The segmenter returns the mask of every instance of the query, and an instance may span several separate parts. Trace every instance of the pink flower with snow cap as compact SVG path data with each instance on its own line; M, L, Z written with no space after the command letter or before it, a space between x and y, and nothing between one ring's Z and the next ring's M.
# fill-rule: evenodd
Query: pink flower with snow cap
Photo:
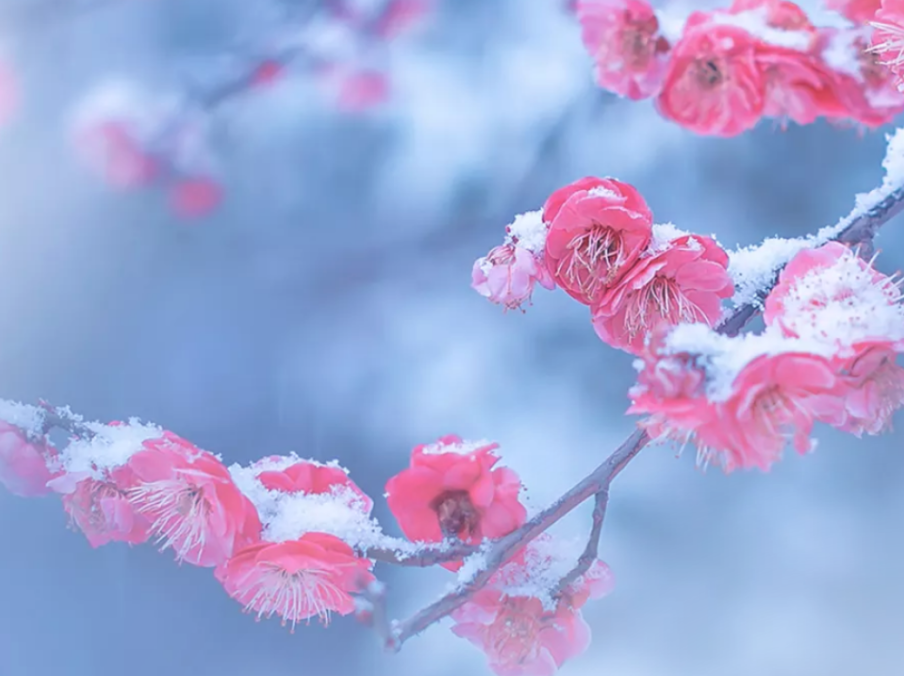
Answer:
M802 454L812 449L810 436L814 421L835 415L839 402L839 382L835 370L825 357L804 353L781 353L776 355L764 354L750 361L738 374L732 383L730 397L718 403L716 419L696 431L696 440L704 464L714 460L727 472L756 467L766 472L779 457L790 438L796 451Z
M706 389L706 371L698 365L696 356L685 352L672 354L665 350L669 327L660 325L643 351L638 383L628 391L632 404L626 413L647 415L639 424L654 438L664 438L684 443L698 430L712 425L716 419L716 408L708 399Z
M543 221L550 224L545 246L545 262L556 283L577 300L592 306L638 258L651 240L652 214L642 196L630 185L616 180L585 177L554 192L543 207Z
M682 234L663 243L659 251L651 251L631 266L615 285L603 293L593 308L593 325L600 338L608 344L635 354L641 353L650 331L662 324L668 325L702 322L712 326L721 316L721 301L734 293L734 285L727 272L728 256L716 242L708 237Z
M170 432L165 432L161 438L143 442L144 449L132 455L127 464L137 477L135 485L129 493L130 501L137 511L147 517L151 524L150 531L162 544L163 549L173 548L178 560L204 567L217 566L231 556L233 552L259 540L261 524L254 506L237 488L225 466L213 455Z
M469 443L454 435L446 435L433 444L416 446L412 452L409 467L390 479L386 486L388 505L406 536L415 541L437 542L447 538L456 538L476 544L487 538L501 537L523 524L526 518L526 510L519 500L521 484L516 473L508 468L496 466L500 459L495 453L498 443ZM457 569L460 564L444 564L451 569Z
M780 274L778 283L766 299L764 317L767 326L776 325L786 336L808 338L842 346L866 340L888 340L904 347L904 307L901 303L901 294L896 281L878 271L843 244L830 242L816 249L805 249L796 254Z
M451 614L456 624L451 628L455 634L468 640L486 653L491 671L502 676L551 676L568 660L585 651L590 642L590 631L579 610L591 598L600 598L610 593L614 585L612 572L602 560L595 560L586 573L560 592L556 591L561 583L561 577L573 568L576 555L549 534L542 534L523 548L496 573L486 586Z

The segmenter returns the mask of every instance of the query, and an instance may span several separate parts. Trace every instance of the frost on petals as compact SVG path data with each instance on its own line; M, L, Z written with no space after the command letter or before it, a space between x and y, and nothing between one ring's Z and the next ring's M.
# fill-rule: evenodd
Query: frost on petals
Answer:
M644 199L633 186L610 178L585 177L554 192L543 206L543 220L550 224L545 247L545 259L547 267L557 284L578 301L592 306L607 289L613 285L630 265L636 261L651 240L652 214Z
M598 303L593 306L593 326L603 342L636 354L642 350L649 332L661 324L672 325L683 323L703 322L711 326L721 317L721 301L732 296L734 286L727 272L728 256L716 242L709 237L685 235L670 241L657 251L646 254L630 267L617 284L602 295Z
M836 344L840 347L865 340L883 339L904 346L904 307L898 282L876 270L870 262L864 261L852 250L840 243L831 242L815 249L805 249L798 253L781 272L778 283L765 300L764 319L766 324L778 326L785 335Z
M21 429L4 421L0 421L0 483L13 494L22 497L31 497L44 495L50 492L47 483L54 477L48 466L48 462L52 463L57 454L49 442L42 439L30 440Z
M639 100L655 95L660 88L667 61L669 46L668 41L660 34L658 21L650 4L644 0L580 0L575 8L582 27L582 36L584 44L594 60L597 82L602 88L633 100Z
M499 445L484 442L469 443L454 435L447 435L434 444L416 446L412 452L409 467L390 479L386 487L388 505L406 536L415 541L437 542L447 538L457 538L475 544L486 538L501 537L523 524L526 518L526 508L518 501L522 484L513 470L496 466L500 459L495 452ZM446 564L451 568L458 568L453 564Z
M323 533L306 533L297 539L278 543L261 542L242 549L215 570L215 575L230 596L242 604L247 612L257 613L257 618L278 616L294 630L296 623L316 617L324 624L328 624L332 613L348 615L356 609L351 594L373 581L369 561L356 557L350 546L335 536Z
M651 415L650 421L644 423L653 435L696 444L700 465L719 464L726 471L755 468L766 471L779 459L789 439L799 453L805 453L812 448L810 436L815 421L838 417L841 387L835 368L826 356L804 352L798 343L789 343L775 332L732 338L716 334L703 325L686 325L673 330L665 339L659 352L643 362L639 384L631 392L633 403L630 412Z
M144 442L144 448L129 459L128 466L136 475L137 481L129 493L130 503L151 522L150 533L158 539L164 549L173 549L178 560L205 567L214 567L229 558L234 551L259 540L261 524L254 506L235 486L228 471L216 457L170 432L165 432L161 438Z

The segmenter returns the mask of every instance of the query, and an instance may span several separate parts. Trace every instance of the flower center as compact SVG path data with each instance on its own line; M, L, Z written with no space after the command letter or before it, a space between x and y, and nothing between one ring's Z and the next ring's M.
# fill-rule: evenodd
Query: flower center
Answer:
M521 664L529 659L538 646L538 640L541 628L540 618L530 613L526 613L519 610L516 604L509 603L495 623L491 625L488 638L492 653L508 664Z
M708 59L702 59L694 61L692 75L697 84L705 90L712 90L721 85L726 78L724 71L720 63L715 59L712 58Z
M652 330L658 322L660 318L673 325L685 322L693 323L706 318L698 306L688 300L673 279L659 276L655 278L647 285L631 295L625 320L625 327L630 337L636 336L639 332Z
M566 276L578 289L584 295L591 299L603 284L609 284L614 278L624 263L624 245L620 233L602 224L594 223L593 227L572 239L568 246L571 251L571 256L566 256L560 261L557 272Z
M462 539L468 539L477 534L480 519L479 514L466 491L447 491L436 498L431 506L437 514L441 531L445 537L458 537Z
M246 576L247 582L241 594L248 599L245 605L245 612L256 611L258 619L276 614L280 616L283 626L290 622L293 633L298 621L317 617L326 627L329 623L332 611L342 602L346 595L336 583L334 570L311 568L290 572L280 566L270 563L262 563L254 574Z

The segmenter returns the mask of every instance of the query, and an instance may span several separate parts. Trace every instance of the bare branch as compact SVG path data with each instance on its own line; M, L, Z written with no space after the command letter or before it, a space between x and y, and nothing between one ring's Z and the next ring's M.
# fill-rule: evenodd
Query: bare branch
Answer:
M567 573L560 581L553 594L554 598L559 598L567 591L569 587L586 573L597 559L600 540L608 502L608 488L595 494L595 499L592 517L592 525L587 544L574 568Z
M401 548L377 547L368 548L362 552L363 556L380 562L409 567L429 567L441 563L461 560L475 553L480 550L480 545L473 545L461 542L445 542L445 543L429 545L425 544L418 546L414 551L408 552Z

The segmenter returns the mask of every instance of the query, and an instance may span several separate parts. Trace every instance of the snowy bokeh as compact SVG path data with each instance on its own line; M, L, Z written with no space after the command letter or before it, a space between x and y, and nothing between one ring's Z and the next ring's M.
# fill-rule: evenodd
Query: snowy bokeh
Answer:
M326 462L336 457L376 502L375 514L389 532L399 534L381 496L386 480L406 463L411 448L449 433L494 441L528 486L531 506L541 508L582 477L632 430L625 395L635 376L631 358L600 343L585 310L563 293L538 290L527 313L503 312L469 288L472 262L500 242L514 215L539 208L549 192L583 175L614 176L638 186L659 221L718 238L727 248L753 244L769 236L800 236L836 222L853 207L853 196L882 184L885 131L863 133L822 124L784 130L764 122L753 132L728 140L699 137L660 118L649 103L625 102L595 89L577 25L556 0L445 0L418 30L393 44L387 59L394 92L386 107L361 115L342 114L323 102L304 76L218 108L211 122L226 192L222 209L206 220L186 224L151 194L110 191L82 167L67 142L72 105L100 81L124 78L161 93L207 81L239 42L274 31L277 2L123 0L61 19L3 31L23 82L23 107L14 123L0 129L0 397L65 405L93 420L150 420L237 464L291 451ZM806 458L791 453L768 474L703 472L669 446L646 448L614 483L600 551L616 576L615 592L585 609L595 638L589 651L561 669L564 676L851 676L899 676L904 670L904 537L904 434L858 439L821 427L818 450ZM483 654L439 625L409 642L398 655L384 654L373 635L350 619L288 631L275 621L257 623L223 592L208 570L178 565L151 546L90 548L53 498L23 500L0 491L0 591L0 676L353 676L448 676L489 674ZM393 616L403 616L445 591L447 571L384 570ZM877 241L879 269L889 274L904 266L904 222L890 221ZM589 527L589 507L563 521L559 533L577 538Z

